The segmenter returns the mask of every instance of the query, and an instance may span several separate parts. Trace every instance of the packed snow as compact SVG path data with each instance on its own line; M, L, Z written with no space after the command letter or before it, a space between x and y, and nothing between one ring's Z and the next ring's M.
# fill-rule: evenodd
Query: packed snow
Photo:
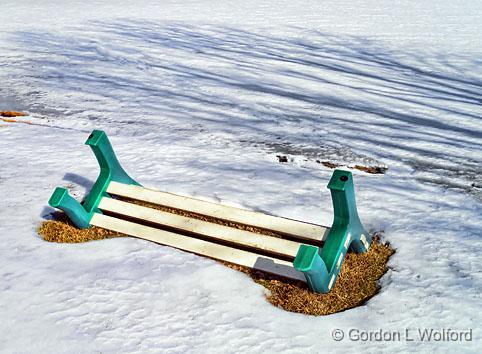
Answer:
M246 353L473 352L480 348L482 197L482 26L480 1L357 1L184 1L52 1L3 0L0 5L0 110L28 111L30 124L0 122L0 234L4 242L0 245L0 351L5 353L140 352L201 353ZM359 216L370 231L381 231L397 251L390 261L390 271L381 279L381 292L361 307L321 318L288 313L267 303L264 289L245 275L204 258L133 238L113 239L73 245L46 243L35 230L54 211L46 203L56 185L67 186L79 200L90 189L99 171L94 156L83 143L93 128L106 130L127 173L146 186L315 223L332 224L332 205L326 185L332 172L317 161L389 167L385 175L372 175L354 170ZM350 328L365 331L415 331L429 329L472 330L473 340L452 342L431 340L367 341L348 339ZM343 330L346 338L337 342L331 337L335 329ZM278 163L277 154L289 157L287 163Z

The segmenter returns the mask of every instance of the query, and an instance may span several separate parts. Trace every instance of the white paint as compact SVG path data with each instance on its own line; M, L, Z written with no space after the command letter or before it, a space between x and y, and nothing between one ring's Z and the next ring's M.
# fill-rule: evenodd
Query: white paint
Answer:
M342 251L339 255L338 260L336 264L336 267L337 269L340 268L341 265L344 257L344 253Z
M99 204L99 209L119 213L119 214L129 216L182 230L203 235L210 237L214 240L218 239L231 242L237 244L250 246L258 249L276 252L277 254L295 257L301 244L296 242L242 230L201 220L191 218L138 205L104 197ZM182 245L175 246L182 249Z
M132 185L126 185L112 181L106 191L112 194L126 197L188 211L213 217L245 224L285 233L302 238L306 238L321 241L329 228L321 226L255 212L214 203L192 198L154 190Z
M351 235L349 234L346 239L344 244L344 248L347 249L348 249L350 243L351 237Z
M370 245L368 243L365 235L363 233L360 238L360 239L363 244L366 250L367 249L368 249Z
M91 221L91 225L101 227L160 244L177 248L201 255L256 269L261 269L276 274L282 275L297 280L305 281L304 275L293 268L292 263L266 256L262 256L251 252L244 251L229 247L158 229L119 219L101 214L94 213ZM223 279L218 280L223 282Z
M335 279L335 276L334 273L331 277L328 287L330 289L332 289Z

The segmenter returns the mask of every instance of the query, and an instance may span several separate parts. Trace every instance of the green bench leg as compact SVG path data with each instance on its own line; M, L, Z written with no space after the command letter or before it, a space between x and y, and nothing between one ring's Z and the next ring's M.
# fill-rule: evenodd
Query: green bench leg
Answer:
M319 248L315 246L307 245L302 244L299 249L296 257L294 261L294 267L298 270L304 273L309 289L316 292L328 292L329 275L325 263L319 255Z
M94 212L100 212L97 207L101 199L105 194L111 180L126 184L140 185L136 181L131 178L123 169L118 160L107 136L102 130L94 130L88 138L85 144L90 146L94 153L100 167L100 173L95 183L82 204L69 195L67 190L64 188L57 187L49 201L50 206L63 210L78 228L86 228L90 227L90 221Z
M296 269L304 273L310 290L319 293L326 293L331 290L335 282L346 254L349 249L357 253L361 253L367 251L371 242L371 237L361 224L356 207L353 180L352 174L347 171L335 170L329 182L328 187L331 191L334 210L334 221L329 233L322 248L306 245L301 245L293 264Z
M92 215L89 214L80 203L69 194L67 189L61 187L57 187L49 200L49 205L55 208L61 209L66 213L69 218L77 227L82 228L86 228L91 227L89 223L91 219Z

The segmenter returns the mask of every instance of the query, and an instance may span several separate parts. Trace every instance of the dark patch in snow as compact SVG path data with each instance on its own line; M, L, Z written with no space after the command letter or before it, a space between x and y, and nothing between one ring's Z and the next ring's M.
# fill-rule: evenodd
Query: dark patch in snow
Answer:
M278 160L280 163L284 163L288 162L288 160L287 156L281 155L276 155L278 159Z

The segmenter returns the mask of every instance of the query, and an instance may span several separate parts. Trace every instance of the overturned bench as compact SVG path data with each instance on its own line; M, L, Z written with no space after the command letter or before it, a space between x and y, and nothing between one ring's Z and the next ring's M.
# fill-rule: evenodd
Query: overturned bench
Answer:
M370 246L371 238L360 222L356 207L352 175L349 171L335 170L328 185L331 192L334 210L334 220L331 227L327 227L205 201L142 187L126 173L117 159L106 134L99 130L94 130L86 141L93 151L102 171L82 204L72 197L65 188L57 187L49 200L50 206L63 210L78 228L96 226L215 259L271 273L292 279L306 281L310 291L326 293L332 289L348 249L358 253L366 251Z

